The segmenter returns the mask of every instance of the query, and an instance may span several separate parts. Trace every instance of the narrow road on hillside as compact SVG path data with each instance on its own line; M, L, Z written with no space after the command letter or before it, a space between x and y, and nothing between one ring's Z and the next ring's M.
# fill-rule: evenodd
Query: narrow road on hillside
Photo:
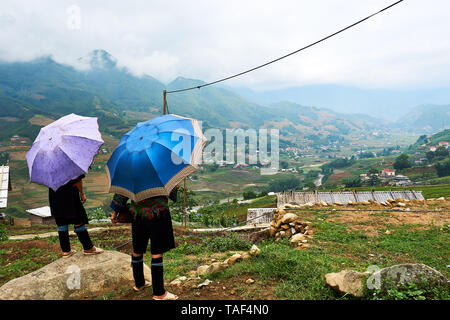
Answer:
M322 180L324 176L323 174L319 173L318 177L315 181L314 179L314 184L318 187L322 185Z

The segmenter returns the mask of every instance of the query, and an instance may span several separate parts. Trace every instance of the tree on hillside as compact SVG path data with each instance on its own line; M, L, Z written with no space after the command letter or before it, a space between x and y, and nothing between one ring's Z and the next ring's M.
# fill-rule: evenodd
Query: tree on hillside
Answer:
M372 174L369 179L367 183L370 186L376 186L380 184L381 182L381 181L377 175Z
M177 193L177 201L175 202L170 201L171 212L173 212L172 216L176 217L177 222L178 221L182 221L184 201L184 190L183 186L180 186ZM186 191L186 212L188 212L199 203L194 199L195 193L195 192L187 188Z
M450 174L450 160L448 160L444 162L438 162L434 167L436 170L439 177L449 176Z
M374 153L369 151L365 152L363 152L359 154L359 158L362 159L367 158L371 158L375 157Z
M409 160L409 156L406 154L401 154L401 155L397 157L393 165L396 170L400 170L411 167L412 165L410 161Z
M286 176L275 179L269 183L268 187L268 191L273 192L278 192L290 190L295 190L300 184L300 180L294 176Z
M432 151L427 152L426 155L427 158L429 162L441 160L449 156L449 151L446 147L442 146L439 146L434 152Z
M446 147L442 146L441 146L437 148L435 152L434 152L436 157L442 157L442 158L450 156L449 155L449 151Z
M425 152L427 153L425 154L428 161L430 162L434 159L435 155L436 154L432 151L427 151L429 152Z
M243 199L246 200L256 198L257 196L256 192L252 189L250 188L246 188L243 193Z
M305 184L304 186L310 190L314 190L318 187L311 181L310 181L306 183Z
M0 152L0 165L6 165L9 159L9 153L7 152Z
M347 178L343 180L343 182L346 188L362 187L362 183L359 177L355 177L357 178Z

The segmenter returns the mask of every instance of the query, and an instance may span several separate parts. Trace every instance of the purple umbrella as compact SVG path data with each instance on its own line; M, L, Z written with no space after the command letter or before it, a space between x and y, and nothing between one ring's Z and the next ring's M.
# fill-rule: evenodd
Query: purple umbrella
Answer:
M72 113L57 120L41 129L31 148L26 154L26 158L29 170L30 181L47 186L56 191L61 186L87 172L91 163L99 148L104 142L99 131L99 127L97 122L97 118L80 116Z

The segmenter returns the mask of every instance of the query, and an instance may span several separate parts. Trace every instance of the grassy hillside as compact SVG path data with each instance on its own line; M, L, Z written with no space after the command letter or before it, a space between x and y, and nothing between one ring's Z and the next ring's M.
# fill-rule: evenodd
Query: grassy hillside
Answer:
M325 277L327 273L353 270L364 272L374 266L382 268L405 263L423 263L439 271L446 277L450 275L448 266L449 220L448 215L433 213L414 214L402 212L374 212L370 210L355 212L344 212L337 208L332 212L299 212L301 221L309 221L312 236L300 247L295 247L285 238L278 241L272 238L256 243L260 250L260 254L235 263L220 271L184 281L179 286L171 285L171 281L181 276L188 276L201 265L209 265L216 261L223 261L236 253L243 253L249 250L253 243L249 240L248 233L218 233L208 236L175 226L174 230L176 247L164 255L165 287L183 300L230 300L234 299L245 300L355 300L351 295L336 292L326 284ZM0 285L38 269L60 258L60 251L57 236L20 241L8 240L0 241ZM411 300L415 299L446 300L450 298L447 286L418 286L401 287L384 292L376 290L366 290L363 297L356 300L390 300L396 299ZM117 250L126 254L132 254L131 230L115 226L104 225L108 232L90 232L92 241L98 246L107 250ZM152 299L152 289L134 292L130 283L113 284L105 288L105 292L95 299L110 300L143 300ZM11 236L31 232L38 233L54 231L54 227L35 226L31 228L18 226L7 226L6 235ZM430 208L442 208L442 202L429 202ZM80 243L72 238L73 249L82 250ZM212 280L210 284L201 288L196 287L206 279ZM150 265L151 255L145 255L144 262ZM249 283L249 278L255 281Z
M154 115L162 113L163 89L175 90L203 84L202 81L179 77L166 86L150 76L137 77L124 68L117 67L114 58L102 50L97 50L88 55L86 63L90 64L90 70L79 70L70 66L59 64L48 57L21 63L0 63L0 94L4 97L16 99L42 112L52 113L58 116L72 112L89 116L101 116L106 125L117 126L124 111L148 113ZM325 109L321 109L289 103L281 103L269 106L259 105L246 100L234 92L221 87L213 86L184 92L168 94L167 99L170 112L199 119L205 122L205 125L222 128L228 127L256 128L265 126L279 128L285 136L291 134L346 134L352 131L366 131L380 126L380 122L373 118L362 115L341 115Z
M403 130L411 132L421 132L430 134L435 132L444 128L450 124L450 105L424 105L416 107L403 117L397 121L396 125Z

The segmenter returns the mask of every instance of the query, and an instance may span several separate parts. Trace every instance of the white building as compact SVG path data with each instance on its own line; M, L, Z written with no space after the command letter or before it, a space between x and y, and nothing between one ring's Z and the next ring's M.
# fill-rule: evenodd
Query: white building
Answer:
M11 189L11 186L9 178L9 166L0 166L0 209L3 208L7 208L8 191L12 190Z
M40 224L49 224L51 225L55 224L54 218L51 215L50 207L49 206L45 206L43 207L26 210L30 215L30 219L31 225Z

